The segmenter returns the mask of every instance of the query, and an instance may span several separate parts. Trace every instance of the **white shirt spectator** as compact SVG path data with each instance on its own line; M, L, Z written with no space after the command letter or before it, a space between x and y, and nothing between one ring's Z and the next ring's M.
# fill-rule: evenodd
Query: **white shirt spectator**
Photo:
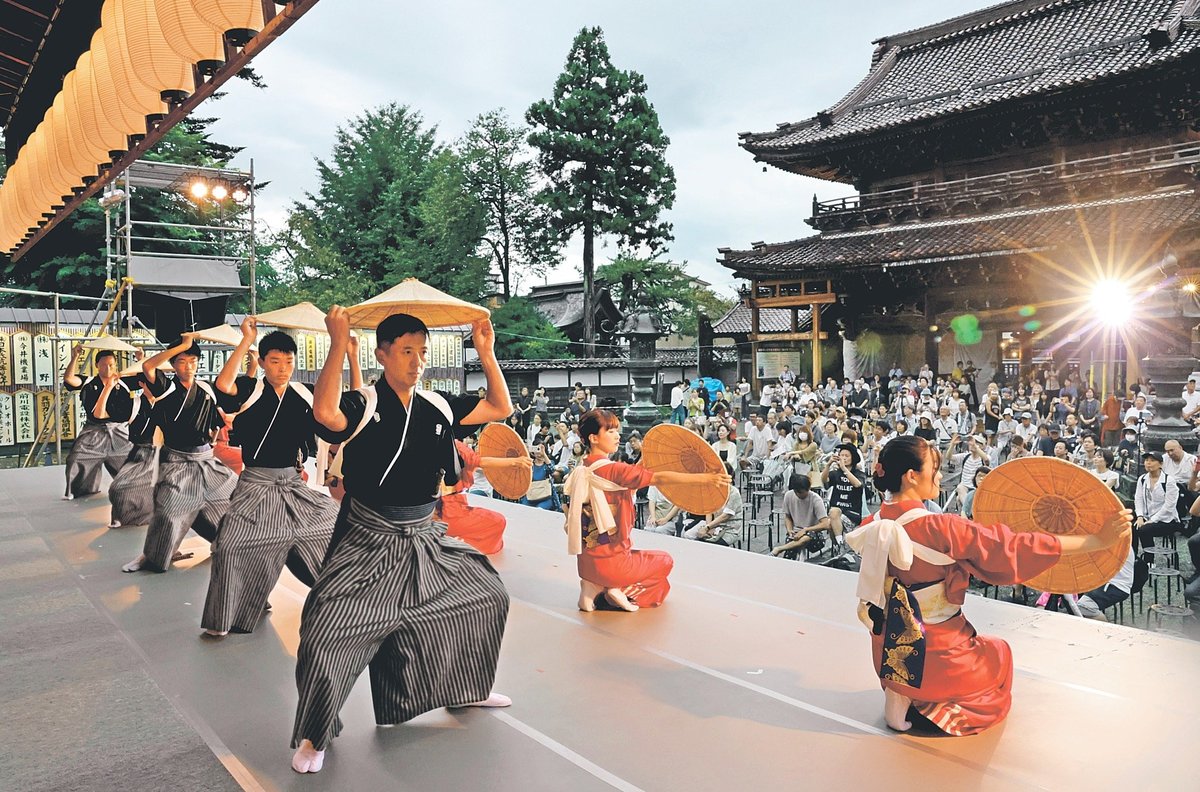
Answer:
M1014 435L1021 437L1024 441L1027 448L1031 448L1038 437L1038 430L1036 424L1031 421L1027 426L1024 422L1018 422L1017 426L1014 431Z
M1132 406L1126 412L1123 421L1126 426L1136 426L1140 420L1144 422L1148 420L1152 415L1152 411L1147 408L1143 408L1139 410L1136 406Z
M944 418L939 416L933 423L939 445L945 445L949 443L954 434L958 433L958 423L952 415Z
M1160 473L1158 480L1151 487L1148 473L1144 473L1138 478L1134 502L1136 516L1144 519L1149 523L1157 522L1164 523L1178 522L1176 506L1179 490L1176 482L1164 473Z
M775 393L776 387L768 383L763 385L762 391L760 397L760 406L765 407L770 407Z
M764 459L768 457L771 442L774 438L774 432L770 427L764 424L762 429L753 426L746 432L747 442L751 449L749 455L751 458Z
M1185 404L1182 411L1185 418L1192 418L1197 417L1196 413L1200 408L1200 389L1189 392L1186 389L1182 394Z
M996 430L997 446L1003 447L1009 444L1012 438L1016 433L1018 427L1018 423L1010 417L1006 417L999 422Z
M1180 461L1175 462L1168 453L1163 455L1163 464L1162 471L1176 481L1185 483L1189 482L1196 463L1196 456L1184 451Z
M684 398L683 387L677 385L672 388L670 396L670 405L673 410L683 404Z

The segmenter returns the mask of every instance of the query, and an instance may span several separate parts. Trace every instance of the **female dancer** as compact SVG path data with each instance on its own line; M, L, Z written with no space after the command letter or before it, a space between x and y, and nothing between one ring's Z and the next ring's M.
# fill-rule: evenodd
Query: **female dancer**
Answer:
M581 611L594 611L598 597L603 594L610 604L627 611L660 605L669 591L668 577L674 561L666 551L633 551L630 538L635 516L633 492L643 487L677 484L696 484L727 489L731 479L727 473L701 473L653 472L643 467L609 460L621 444L620 423L614 412L604 409L589 410L580 418L580 434L583 438L586 452L585 463L574 470L564 489L572 495L568 511L568 552L577 556L581 591L578 604Z
M436 506L440 518L447 526L446 535L460 539L485 554L495 554L503 548L503 533L507 523L504 515L489 509L468 505L467 492L475 480L475 470L484 469L485 475L491 472L513 467L532 468L532 460L528 457L502 458L482 457L462 440L456 439L454 445L463 464L458 483L451 488L445 488ZM463 427L472 430L477 427Z
M874 469L874 484L885 496L880 512L847 537L850 546L863 555L858 587L860 617L871 630L873 661L885 693L885 721L892 730L907 731L914 717L922 716L943 732L955 736L975 734L1003 720L1011 706L1012 654L1005 640L978 635L961 611L971 574L997 586L1020 583L1051 568L1063 556L1099 551L1119 541L1131 542L1131 519L1129 510L1115 511L1097 534L1086 536L1058 536L1041 533L1015 533L1005 525L984 526L953 514L931 514L922 508L922 501L939 497L940 453L924 439L908 436L892 439L881 452Z

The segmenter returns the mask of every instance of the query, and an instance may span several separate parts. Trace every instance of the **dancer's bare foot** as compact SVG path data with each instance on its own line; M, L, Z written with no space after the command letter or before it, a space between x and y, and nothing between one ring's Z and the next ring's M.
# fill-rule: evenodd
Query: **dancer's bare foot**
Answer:
M450 705L447 709L454 709L470 707L497 708L502 708L511 706L512 700L508 697L502 694L492 692L488 698L483 700L464 704Z
M581 579L580 582L580 594L578 602L579 611L592 612L596 609L595 602L596 598L605 591L603 587L593 582Z
M122 567L122 571L129 573L139 571L146 560L144 555L139 555L136 559L128 563Z
M212 637L224 637L228 635L228 630L221 631L204 628L203 633L204 635Z
M291 765L293 770L299 773L317 773L322 769L325 752L316 750L310 741L305 738L293 756Z
M889 728L901 732L909 731L912 725L905 717L912 700L890 689L885 689L885 720Z
M604 590L604 594L607 601L615 607L628 612L635 612L639 610L639 606L630 600L625 591L619 588L610 588Z

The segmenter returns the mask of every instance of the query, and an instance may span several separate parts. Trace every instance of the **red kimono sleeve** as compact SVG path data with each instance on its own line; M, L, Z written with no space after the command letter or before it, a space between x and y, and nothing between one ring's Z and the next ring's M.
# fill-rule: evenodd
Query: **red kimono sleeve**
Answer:
M473 470L478 469L481 465L481 458L477 451L472 448L462 441L455 439L455 447L459 455L463 462L464 469L469 469Z
M974 576L992 585L1011 585L1025 581L1046 571L1059 561L1061 554L1059 538L1051 534L1028 532L1016 533L1004 524L985 526L955 515L931 515L929 536L917 540L956 559Z
M631 490L635 490L650 486L653 475L652 471L640 465L632 465L627 463L616 462L594 469L597 475Z

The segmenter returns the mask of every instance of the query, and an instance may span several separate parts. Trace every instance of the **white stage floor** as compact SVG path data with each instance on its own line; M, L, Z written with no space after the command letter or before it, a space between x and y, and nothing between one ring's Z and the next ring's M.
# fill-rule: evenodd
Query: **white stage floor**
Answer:
M490 504L510 517L505 550L493 558L513 599L496 688L514 698L510 710L436 711L395 729L375 728L365 673L343 712L345 731L333 744L321 775L302 777L290 771L288 745L296 697L293 676L299 614L306 590L287 574L270 599L274 608L254 634L202 640L198 624L208 581L207 544L192 535L184 544L197 555L166 574L122 574L119 566L140 551L144 528L107 529L107 497L61 502L62 467L0 472L0 560L19 548L31 561L0 565L0 605L13 585L30 586L41 576L66 573L78 591L65 605L111 626L124 640L133 670L143 672L243 788L325 790L753 790L873 788L1103 790L1196 788L1195 728L1200 707L1200 643L971 596L965 611L981 632L1002 636L1012 644L1016 661L1014 707L1006 723L980 736L954 739L895 735L883 728L881 692L871 666L867 633L855 617L854 574L641 532L634 535L637 546L670 550L676 559L672 593L662 608L634 613L578 613L575 562L566 553L560 515L500 502ZM33 788L28 751L43 751L48 764L78 762L79 746L25 733L13 721L0 752L0 780L7 752L15 790ZM90 733L100 716L65 696L45 696L27 705L62 708L41 716L45 723L76 723L71 733ZM41 646L43 686L67 689L90 672L77 664L56 668L55 646ZM147 788L135 765L110 769L111 788ZM26 695L6 673L0 691L9 701ZM150 743L148 759L164 749Z

